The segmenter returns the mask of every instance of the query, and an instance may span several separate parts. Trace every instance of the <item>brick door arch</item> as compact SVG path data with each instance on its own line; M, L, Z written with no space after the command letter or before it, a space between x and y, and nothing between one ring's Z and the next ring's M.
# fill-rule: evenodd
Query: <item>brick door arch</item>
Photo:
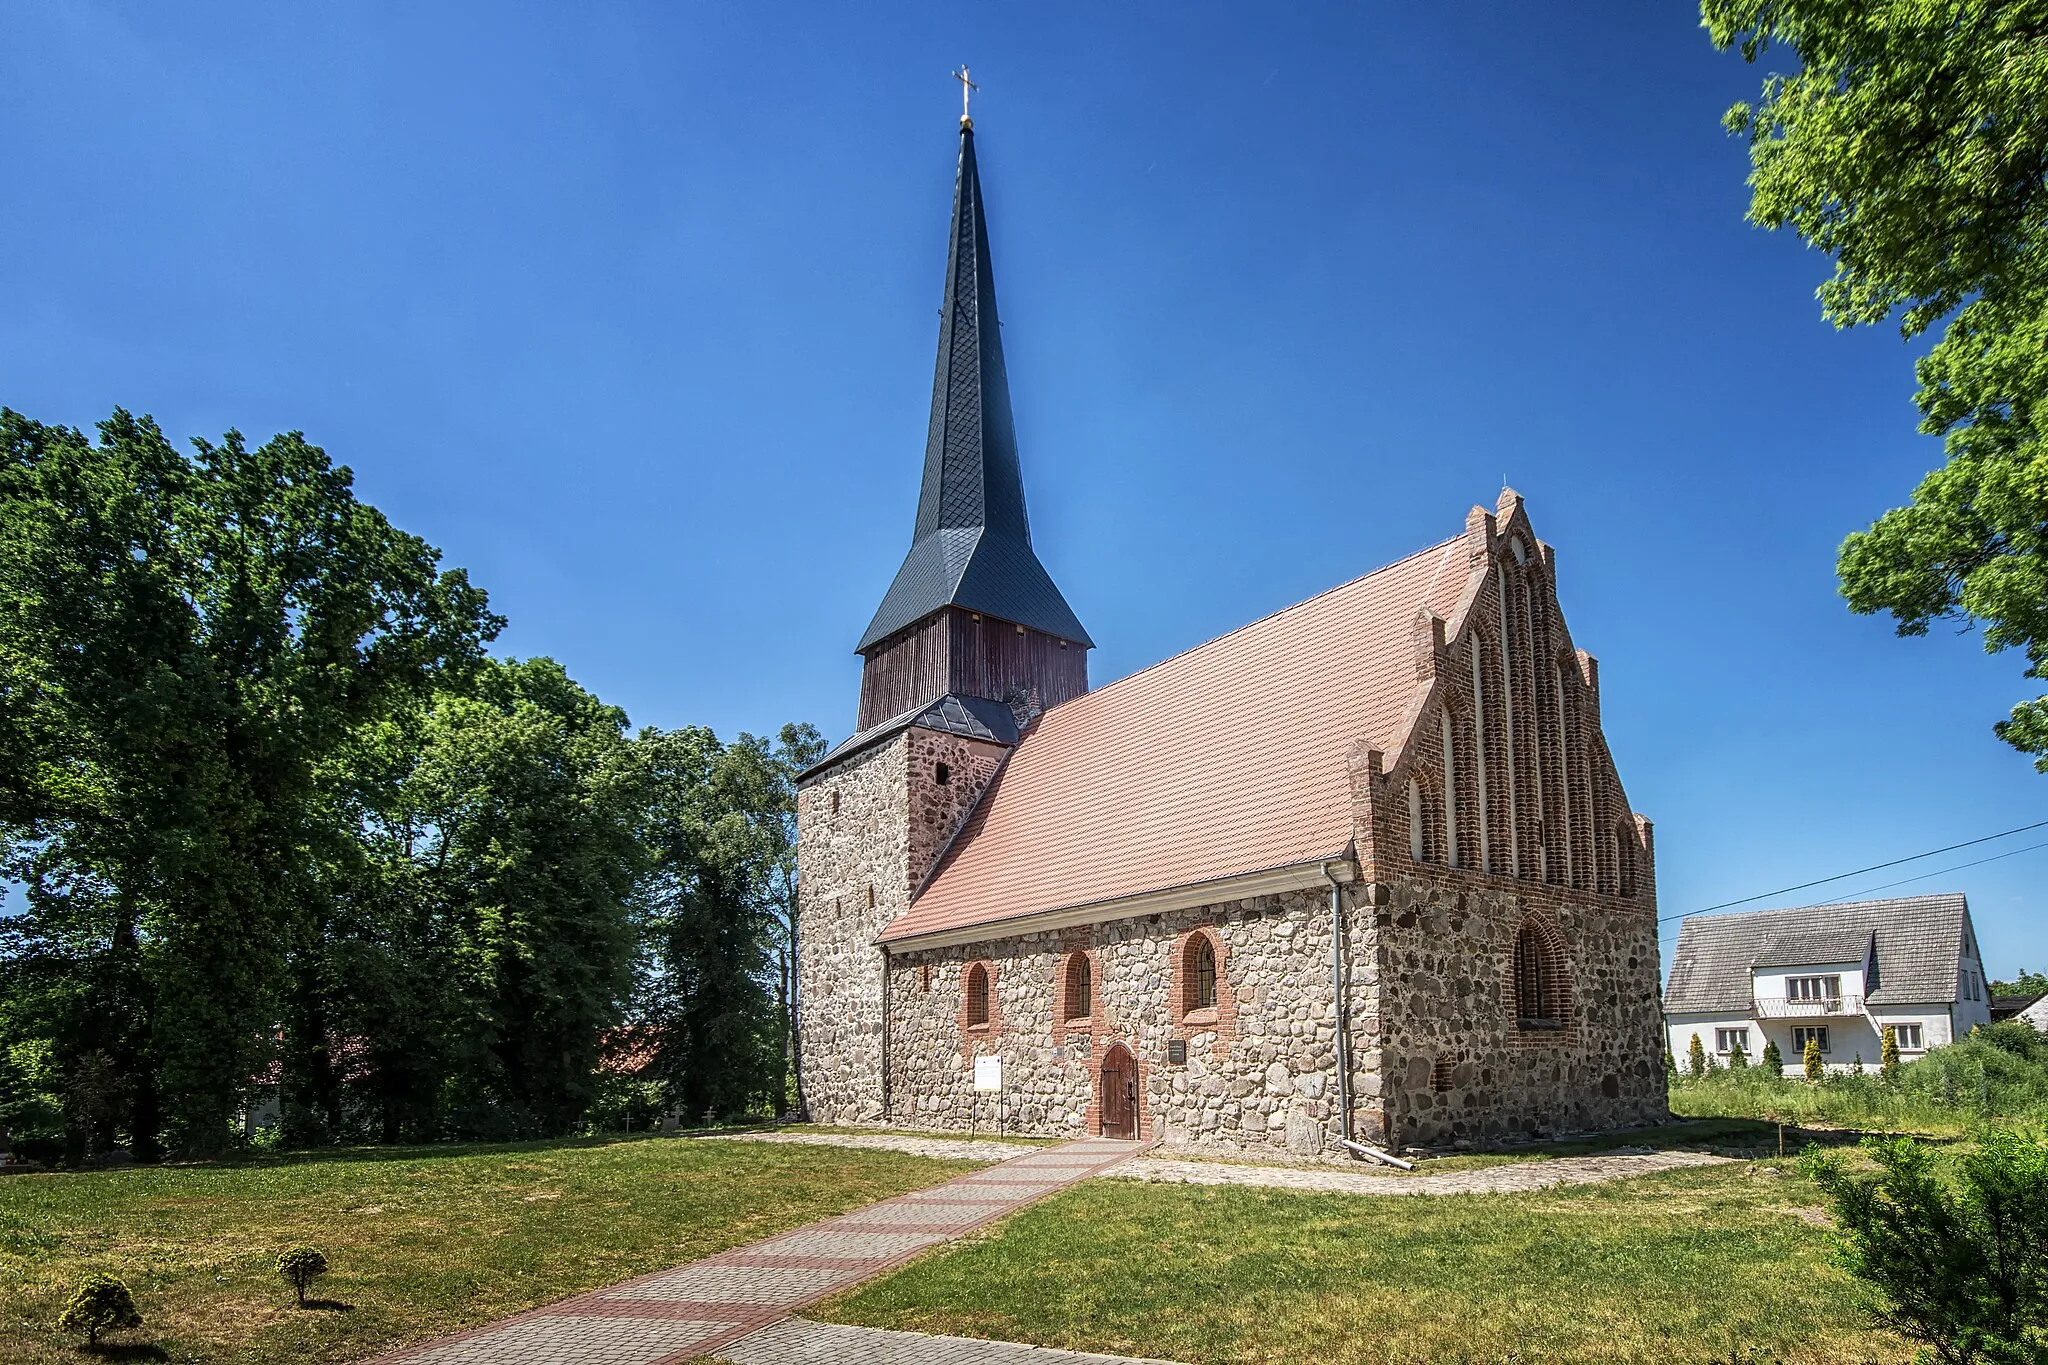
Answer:
M1105 1053L1098 1078L1099 1135L1112 1138L1137 1139L1142 1131L1139 1073L1136 1059L1122 1043L1116 1043Z

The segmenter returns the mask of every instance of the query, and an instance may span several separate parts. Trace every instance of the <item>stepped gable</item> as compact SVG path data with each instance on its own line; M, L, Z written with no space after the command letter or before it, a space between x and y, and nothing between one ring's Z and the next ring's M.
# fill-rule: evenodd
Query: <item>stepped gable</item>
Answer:
M1412 700L1430 684L1418 676L1414 639L1418 613L1425 609L1449 620L1459 612L1473 569L1463 534L1050 710L1014 752L913 907L883 931L882 942L984 924L997 936L1005 919L1344 855L1353 838L1351 756L1361 741L1390 754L1405 740Z

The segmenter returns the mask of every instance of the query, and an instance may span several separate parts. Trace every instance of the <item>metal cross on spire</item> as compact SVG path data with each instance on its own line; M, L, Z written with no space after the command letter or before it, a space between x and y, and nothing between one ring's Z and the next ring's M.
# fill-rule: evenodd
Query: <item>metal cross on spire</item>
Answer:
M972 127L969 111L969 100L970 92L979 90L978 85L969 79L969 69L964 65L951 74L962 84L962 107L961 124L966 127Z

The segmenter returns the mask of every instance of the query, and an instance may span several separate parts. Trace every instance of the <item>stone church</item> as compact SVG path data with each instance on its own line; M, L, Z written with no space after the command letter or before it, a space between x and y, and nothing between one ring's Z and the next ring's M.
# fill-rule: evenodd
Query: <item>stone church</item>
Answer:
M1210 1151L1345 1156L1363 1145L1430 1148L1665 1118L1652 827L1631 809L1602 732L1600 668L1570 637L1556 595L1557 558L1511 490L1437 544L1095 691L1087 683L1091 639L1031 547L971 122L963 118L929 437L911 547L865 633L857 731L800 778L800 1070L810 1116L821 1122L1054 1134L1127 1136ZM1001 1058L1001 1090L976 1091L976 1058Z

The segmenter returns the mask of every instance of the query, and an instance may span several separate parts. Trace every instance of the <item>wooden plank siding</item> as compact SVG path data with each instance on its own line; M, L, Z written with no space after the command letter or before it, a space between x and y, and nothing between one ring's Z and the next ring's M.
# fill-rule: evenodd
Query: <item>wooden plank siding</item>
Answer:
M1047 710L1088 691L1086 649L1048 634L951 606L882 641L865 655L857 727L862 730L950 693L1004 701L1017 692L1035 690Z

